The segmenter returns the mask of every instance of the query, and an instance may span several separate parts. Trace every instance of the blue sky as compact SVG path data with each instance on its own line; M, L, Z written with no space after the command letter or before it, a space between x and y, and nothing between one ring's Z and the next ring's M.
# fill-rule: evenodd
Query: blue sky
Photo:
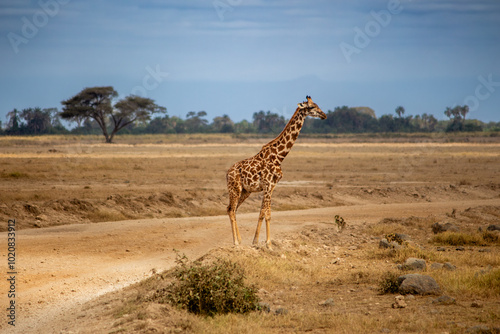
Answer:
M469 117L487 121L500 121L500 1L496 0L368 0L364 1L310 0L200 0L146 1L3 0L0 5L0 121L6 123L6 113L13 109L61 107L60 102L73 96L86 87L112 85L123 98L130 94L146 95L167 108L168 115L185 117L189 111L207 111L209 120L227 113L234 121L251 120L254 112L271 110L289 118L297 106L308 94L325 111L344 105L372 107L377 115L392 114L398 105L404 106L407 114L433 114L439 119L445 119L443 112L449 106L468 104L472 108Z

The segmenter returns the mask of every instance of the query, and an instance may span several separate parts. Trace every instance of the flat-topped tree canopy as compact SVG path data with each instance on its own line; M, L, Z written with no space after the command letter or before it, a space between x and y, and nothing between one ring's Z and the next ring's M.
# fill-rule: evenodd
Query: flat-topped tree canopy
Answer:
M134 95L130 95L119 101L113 106L111 101L119 95L112 86L104 86L102 87L96 87L86 88L72 98L61 102L63 105L63 110L60 115L64 119L80 122L85 119L92 118L97 122L101 129L107 143L111 143L115 134L124 127L135 122L144 122L150 120L152 113L165 113L167 108L159 106L152 99Z

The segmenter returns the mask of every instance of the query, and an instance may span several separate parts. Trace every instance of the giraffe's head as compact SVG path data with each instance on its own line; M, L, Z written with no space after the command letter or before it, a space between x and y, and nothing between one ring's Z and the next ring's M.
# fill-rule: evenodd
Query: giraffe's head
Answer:
M326 119L327 117L325 113L321 110L317 104L313 102L310 96L306 96L307 101L301 102L303 103L298 103L298 106L301 111L305 113L306 116L317 117L322 119Z

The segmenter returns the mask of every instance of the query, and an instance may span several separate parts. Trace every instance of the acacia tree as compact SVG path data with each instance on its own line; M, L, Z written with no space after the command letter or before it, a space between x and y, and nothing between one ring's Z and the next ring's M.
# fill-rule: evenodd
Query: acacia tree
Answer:
M185 126L188 132L193 133L201 133L206 131L208 123L208 122L204 117L208 114L204 111L194 112L195 111L191 111L187 113L185 122Z
M113 108L111 101L119 95L110 85L104 87L96 87L86 88L72 98L61 102L64 106L60 116L64 119L75 121L92 118L99 125L105 138L106 143L112 143L114 135L122 128L134 122L145 122L150 120L151 114L159 112L166 112L166 109L155 104L152 99L131 95L117 102Z

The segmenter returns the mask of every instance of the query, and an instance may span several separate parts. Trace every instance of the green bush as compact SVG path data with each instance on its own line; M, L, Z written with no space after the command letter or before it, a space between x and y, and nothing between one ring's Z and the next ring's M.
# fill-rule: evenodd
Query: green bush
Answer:
M246 313L257 309L258 302L257 289L253 286L246 286L244 283L244 271L240 266L227 260L219 259L210 264L204 265L199 262L189 263L187 258L184 256L177 259L178 266L174 269L173 274L175 280L166 289L157 292L157 297L174 305L183 308L195 314L209 316L213 316L218 314L237 313Z

